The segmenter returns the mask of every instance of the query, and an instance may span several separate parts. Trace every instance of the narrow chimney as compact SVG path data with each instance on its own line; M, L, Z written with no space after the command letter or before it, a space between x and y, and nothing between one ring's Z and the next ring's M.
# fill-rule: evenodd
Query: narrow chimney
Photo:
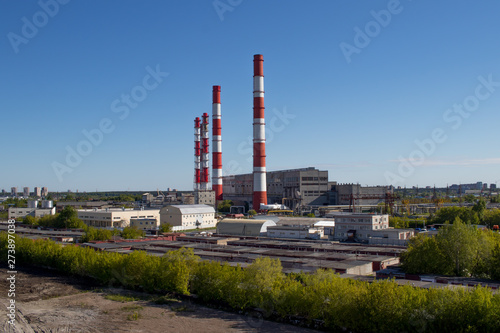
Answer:
M264 88L263 59L263 55L254 55L253 103L254 105L253 109L254 113L253 130L254 135L253 144L253 209L259 212L261 204L267 205L266 163L265 160L265 132L264 101Z

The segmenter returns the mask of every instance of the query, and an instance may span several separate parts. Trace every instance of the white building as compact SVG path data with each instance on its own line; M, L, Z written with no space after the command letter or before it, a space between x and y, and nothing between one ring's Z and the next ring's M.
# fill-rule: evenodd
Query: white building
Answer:
M107 228L116 227L122 228L131 226L131 221L141 229L155 229L159 226L160 216L158 209L145 210L121 209L120 208L114 209L109 208L107 209L83 209L77 211L78 217L80 219L86 224L90 226Z
M265 220L243 219L224 219L217 224L217 234L225 235L246 236L266 236L269 228L277 225L273 220Z
M267 229L267 236L270 237L280 238L303 239L307 238L312 239L320 239L324 234L324 230L322 227L306 226L296 225L298 226L269 226Z
M49 208L25 207L21 208L15 207L9 207L8 212L8 218L11 219L23 218L29 215L34 217L36 218L40 218L47 215L55 215L56 211L55 207Z
M172 225L174 231L202 228L212 228L216 227L217 221L215 217L215 211L212 206L200 204L196 205L172 205L163 207L160 211L160 224L168 224Z

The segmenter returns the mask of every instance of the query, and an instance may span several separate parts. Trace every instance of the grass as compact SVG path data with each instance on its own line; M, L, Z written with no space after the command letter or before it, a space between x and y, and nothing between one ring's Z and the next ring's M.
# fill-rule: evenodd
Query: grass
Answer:
M138 305L127 305L129 306L125 306L120 309L123 311L127 311L142 310L143 308L142 306Z
M167 295L155 297L151 300L154 303L159 305L170 304L175 302L179 302L179 300L175 298L170 296L167 293Z
M171 310L175 312L194 312L194 309L190 308L186 306L181 306L177 307L171 307Z
M132 321L136 321L143 317L142 316L140 313L136 312L134 312L134 313L127 316L127 320Z
M105 295L104 298L110 300L125 303L125 302L129 302L141 300L141 298L137 298L137 297L123 295L117 294L107 294L109 295Z

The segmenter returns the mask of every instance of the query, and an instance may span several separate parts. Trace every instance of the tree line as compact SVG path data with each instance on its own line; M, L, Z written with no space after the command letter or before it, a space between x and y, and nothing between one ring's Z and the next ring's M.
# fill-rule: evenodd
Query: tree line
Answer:
M258 258L245 269L215 262L202 261L194 255L192 249L182 249L168 252L163 256L152 256L138 250L128 255L106 252L100 252L72 245L63 247L51 241L29 239L16 237L16 258L19 264L33 264L50 267L66 273L93 278L104 285L120 286L157 293L175 292L181 294L196 294L203 303L222 305L237 310L259 309L265 317L287 321L300 320L318 323L330 331L378 332L497 332L500 328L500 296L483 287L447 289L420 289L409 285L401 286L387 280L367 282L341 278L331 270L319 270L311 274L302 273L284 274L279 259ZM7 233L0 233L0 245L2 260L6 261L8 245Z

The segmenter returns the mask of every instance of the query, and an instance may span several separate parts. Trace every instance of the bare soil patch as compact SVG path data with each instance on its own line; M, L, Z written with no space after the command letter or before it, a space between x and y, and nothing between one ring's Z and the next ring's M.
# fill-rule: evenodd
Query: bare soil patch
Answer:
M7 269L0 267L0 332L82 332L96 333L105 332L251 332L318 332L313 330L267 321L260 318L208 308L195 303L188 299L179 299L168 296L158 299L159 295L152 295L122 289L97 287L94 281L87 279L70 276L65 276L49 270L30 267L19 269L16 275L16 299L17 312L15 329L7 323L7 307L9 300L7 293L9 288Z

